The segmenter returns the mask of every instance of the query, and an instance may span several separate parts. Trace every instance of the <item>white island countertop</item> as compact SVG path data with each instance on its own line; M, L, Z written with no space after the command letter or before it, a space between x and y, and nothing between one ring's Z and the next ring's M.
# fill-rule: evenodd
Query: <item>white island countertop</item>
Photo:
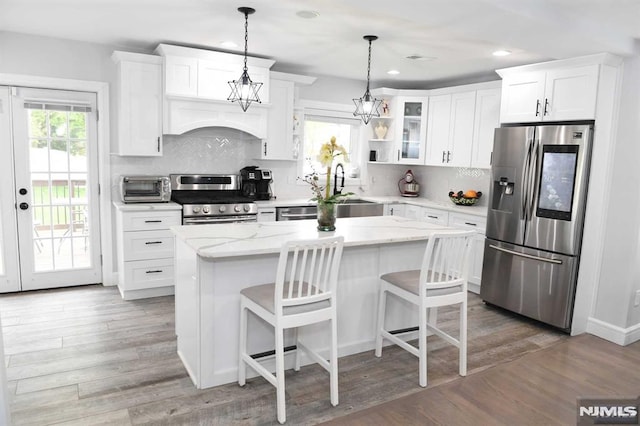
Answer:
M376 217L339 218L336 223L336 232L321 232L316 229L317 222L313 220L219 224L194 226L174 226L170 228L175 234L177 238L183 241L202 258L220 258L278 253L285 242L291 240L320 238L338 235L344 237L346 247L373 245L425 240L435 231L449 228L425 222L421 222L395 216L380 216Z

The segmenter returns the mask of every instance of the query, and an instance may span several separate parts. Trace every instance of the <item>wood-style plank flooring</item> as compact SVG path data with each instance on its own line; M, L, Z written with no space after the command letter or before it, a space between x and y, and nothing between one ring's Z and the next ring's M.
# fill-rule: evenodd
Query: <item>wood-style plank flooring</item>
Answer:
M0 301L13 424L18 425L180 425L275 424L275 389L262 378L250 379L244 388L231 384L204 390L195 389L176 354L173 297L163 297L134 301L123 301L116 288L96 286L0 295ZM583 392L640 395L640 378L637 367L640 356L640 346L619 347L591 336L572 338L552 329L484 305L477 296L469 294L469 330L468 377L460 378L457 373L457 350L434 337L429 338L428 389L418 387L417 358L396 347L386 347L380 360L370 351L340 359L340 405L330 406L328 376L318 365L304 366L300 372L287 371L287 418L289 424L316 424L326 421L349 424L481 424L552 423L575 422L575 398ZM441 310L438 323L444 328L456 329L457 321L456 310ZM621 373L634 364L635 371ZM515 404L524 404L525 409L515 408Z

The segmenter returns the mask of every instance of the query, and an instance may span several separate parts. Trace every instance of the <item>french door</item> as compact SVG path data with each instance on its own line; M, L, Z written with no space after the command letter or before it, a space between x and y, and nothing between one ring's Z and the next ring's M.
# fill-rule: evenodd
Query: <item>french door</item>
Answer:
M0 174L1 184L0 217L2 225L0 233L0 292L60 287L101 282L98 188L98 178L95 94L54 90L0 87Z

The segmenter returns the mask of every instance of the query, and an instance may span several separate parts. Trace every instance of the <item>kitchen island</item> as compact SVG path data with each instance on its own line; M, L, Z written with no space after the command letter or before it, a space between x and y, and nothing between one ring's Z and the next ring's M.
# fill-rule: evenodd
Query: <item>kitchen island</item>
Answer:
M280 248L285 241L342 235L345 239L342 263L338 280L338 335L339 357L374 349L375 339L375 322L379 276L384 273L419 267L428 238L434 231L446 229L438 225L396 217L339 218L335 232L318 232L315 220L260 223L242 223L170 227L176 237L176 285L175 290L177 349L180 357L197 388L205 388L237 381L240 289L274 281ZM248 348L250 353L257 354L272 351L274 347L273 328L250 315ZM389 304L387 325L394 329L415 325L417 316L413 310L399 302ZM322 352L328 347L328 332L323 323L305 327L303 332L309 344ZM288 369L292 366L293 356L286 359ZM285 335L285 345L291 344L291 336ZM311 362L303 357L303 364Z

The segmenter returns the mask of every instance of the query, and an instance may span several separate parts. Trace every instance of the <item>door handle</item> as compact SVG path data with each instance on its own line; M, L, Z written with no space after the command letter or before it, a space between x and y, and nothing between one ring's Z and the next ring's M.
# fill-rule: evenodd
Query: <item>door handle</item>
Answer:
M544 117L545 116L549 114L548 109L549 105L548 98L545 98L545 102L543 112Z
M489 247L499 251L507 253L516 256L548 263L559 264L563 264L562 260L555 259L551 258L544 258L514 251L500 247L490 244Z
M19 208L22 210L27 210L29 208L29 204L25 202L23 202L19 204Z
M536 110L535 115L536 117L539 116L540 112L539 110L541 105L540 101L538 98L536 101Z

